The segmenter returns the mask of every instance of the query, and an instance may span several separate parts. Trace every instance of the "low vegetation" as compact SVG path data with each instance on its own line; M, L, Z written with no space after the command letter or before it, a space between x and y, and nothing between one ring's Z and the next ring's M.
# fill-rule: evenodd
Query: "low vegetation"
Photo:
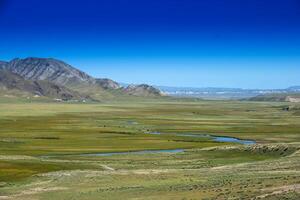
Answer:
M67 103L25 102L23 100L11 102L3 99L0 105L0 199L70 199L91 200L96 199L175 199L300 199L300 118L297 112L298 105L294 103L221 101L178 100L166 98L165 99L144 101L99 103ZM191 134L209 134L255 140L258 144L250 145L216 142L204 137L184 137L172 133ZM160 149L184 149L184 152L176 153L127 154L108 156L91 156L86 153L117 152L124 152L142 150L158 150ZM148 134L157 132L166 134ZM282 109L287 106L293 109Z

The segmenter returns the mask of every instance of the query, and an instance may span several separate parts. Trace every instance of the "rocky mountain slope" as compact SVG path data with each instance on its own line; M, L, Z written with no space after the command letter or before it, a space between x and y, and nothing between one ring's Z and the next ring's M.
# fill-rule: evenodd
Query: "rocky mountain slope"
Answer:
M83 72L78 70L70 65L58 60L50 58L30 58L20 59L16 58L9 62L5 65L5 69L14 73L18 74L27 80L31 80L35 81L40 80L45 80L56 84L73 86L71 85L84 84L94 83L95 79Z
M116 98L121 95L123 96L130 95L148 97L161 96L160 91L151 86L145 84L136 86L128 86L127 88L123 88L116 82L110 79L97 79L85 73L62 61L51 58L37 58L29 57L31 58L19 59L20 58L14 59L8 62L0 61L2 91L16 90L22 92L53 98L61 98L66 100L75 99L73 98L83 99L87 98L95 100L99 100L112 98Z
M73 99L82 100L89 99L89 97L82 96L82 95L63 86L59 85L46 81L36 81L26 80L21 76L19 75L6 70L0 70L0 92L2 93L13 94L17 94L29 97L42 97L42 96L54 98L58 100L69 100Z

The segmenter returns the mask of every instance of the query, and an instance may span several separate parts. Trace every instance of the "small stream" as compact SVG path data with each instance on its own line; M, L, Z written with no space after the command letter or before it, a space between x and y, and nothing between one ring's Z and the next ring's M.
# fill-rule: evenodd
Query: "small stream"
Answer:
M205 138L211 139L212 141L221 142L233 143L237 143L245 145L249 145L257 143L253 140L246 140L233 137L223 136L218 136L207 134L189 134L191 133L186 134L180 133L181 134L175 133L175 135L179 136L188 137ZM155 132L154 134L158 134L158 132ZM153 134L153 133L149 133L152 134Z
M247 145L255 144L256 142L253 140L245 140L232 137L228 137L216 136L211 136L213 137L213 141L222 142L238 143L240 144Z
M187 134L181 133L175 133L176 136L189 137L208 138L212 140L213 141L220 142L233 143L237 143L245 145L249 145L257 143L253 140L245 140L237 138L232 137L218 136L211 135L207 134L197 134L185 133ZM100 153L80 154L80 156L109 156L120 155L139 154L146 154L165 153L179 153L184 152L184 149L175 149L167 150L163 149L165 150L143 150L139 151L119 152ZM148 132L148 134L156 135L160 135L165 134L167 133L153 132Z

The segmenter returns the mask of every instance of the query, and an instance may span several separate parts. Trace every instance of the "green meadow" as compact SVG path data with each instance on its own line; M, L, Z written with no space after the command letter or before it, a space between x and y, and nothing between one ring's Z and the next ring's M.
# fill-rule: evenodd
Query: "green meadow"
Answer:
M300 117L298 104L274 102L224 101L214 101L190 99L178 99L166 98L145 100L141 98L133 101L118 101L95 103L68 103L34 102L1 100L0 105L0 199L69 199L77 200L110 199L300 199ZM188 137L183 134L225 136L256 141L255 145L243 145L236 143L218 142L206 137ZM108 156L97 156L88 154L119 152L131 152L147 150L173 150L182 148L184 152L174 153L156 153L124 154ZM284 110L288 105L292 109L288 111Z

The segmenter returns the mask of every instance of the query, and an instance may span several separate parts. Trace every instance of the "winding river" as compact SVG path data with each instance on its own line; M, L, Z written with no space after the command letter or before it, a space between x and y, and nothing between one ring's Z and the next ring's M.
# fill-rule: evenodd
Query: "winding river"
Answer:
M191 133L186 134L180 133L181 134L175 133L175 135L179 136L190 137L207 138L211 139L213 141L219 142L236 143L247 145L253 144L257 143L253 140L246 140L233 137L223 136L218 136L207 134L189 134ZM153 133L156 134L158 134L158 132ZM150 134L152 134L151 132Z
M189 137L208 138L212 140L213 141L220 142L233 143L237 143L245 145L249 145L257 143L253 140L245 140L237 138L232 137L218 136L211 135L207 134L197 134L185 133L187 134L181 133L175 133L176 136ZM144 150L138 151L122 152L118 152L100 153L82 154L79 156L110 156L119 155L138 154L146 154L165 153L179 153L184 152L184 149L175 149L167 150L163 149L165 150ZM165 133L155 132L150 132L147 134L157 135L161 135Z

